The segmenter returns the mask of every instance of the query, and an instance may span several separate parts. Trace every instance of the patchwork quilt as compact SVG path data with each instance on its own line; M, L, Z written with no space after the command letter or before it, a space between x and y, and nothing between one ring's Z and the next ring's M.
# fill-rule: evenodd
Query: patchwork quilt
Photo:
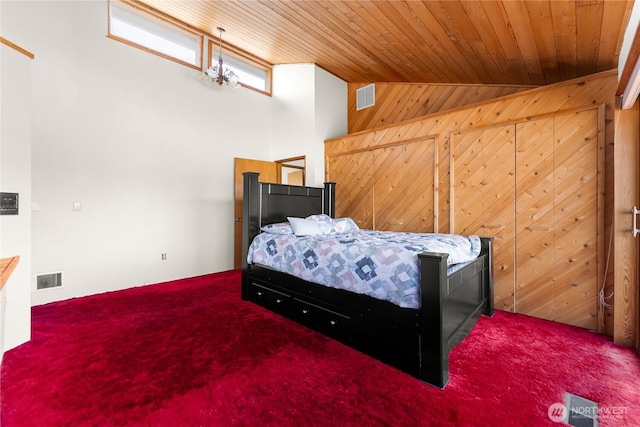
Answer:
M420 292L417 254L423 252L449 253L448 263L453 269L456 264L468 263L479 256L481 248L480 238L476 235L466 236L447 234L434 234L357 230L335 234L319 234L300 236L293 234L277 234L265 232L256 236L249 249L248 263L264 265L314 283L367 295L391 302L401 307L420 308Z

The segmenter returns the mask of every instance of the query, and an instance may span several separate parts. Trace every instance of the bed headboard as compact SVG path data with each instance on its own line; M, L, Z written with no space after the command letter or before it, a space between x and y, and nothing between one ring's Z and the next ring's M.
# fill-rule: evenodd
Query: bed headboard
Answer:
M324 188L268 183L262 183L258 181L259 174L254 172L245 172L243 192L242 259L243 270L245 268L248 248L254 237L260 233L260 228L268 224L287 221L287 217L299 217L303 218L313 214L323 213L335 217L335 183L325 183Z

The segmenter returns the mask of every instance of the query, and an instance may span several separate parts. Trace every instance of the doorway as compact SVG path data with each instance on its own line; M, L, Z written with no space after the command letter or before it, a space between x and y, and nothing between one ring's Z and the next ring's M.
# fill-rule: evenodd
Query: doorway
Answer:
M260 182L281 183L292 185L304 185L306 181L306 156L299 156L290 158L278 160L272 162L252 159L239 158L235 158L234 171L234 268L238 269L242 268L242 234L243 198L243 172L255 172L260 174L259 179Z

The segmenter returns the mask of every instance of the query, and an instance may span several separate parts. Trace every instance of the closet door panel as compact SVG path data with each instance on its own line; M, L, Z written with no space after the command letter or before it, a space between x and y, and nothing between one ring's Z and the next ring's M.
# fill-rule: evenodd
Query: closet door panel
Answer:
M555 291L555 280L553 268L554 262L553 233L545 230L526 229L518 233L516 252L517 259L516 268L516 312L550 320L553 320L555 315L555 303L554 299Z
M328 180L336 182L336 217L342 217L349 216L357 223L360 228L367 229L373 229L373 155L371 151L366 151L330 157L328 161Z
M598 250L600 216L599 212L598 175L599 164L598 153L598 110L589 110L576 113L555 116L555 137L556 171L554 185L556 233L555 238L556 257L554 265L555 287L555 320L561 322L592 329L597 329Z
M576 217L583 218L562 228L563 234L557 236L556 243L555 276L556 281L555 296L556 313L554 320L590 329L597 329L597 322L598 276L597 261L597 236L591 231L597 228L597 222L595 218L588 218L587 208L583 208L582 212L576 211ZM591 234L591 239L585 240Z
M516 124L516 264L516 312L551 320L554 318L554 213L554 159L553 118L549 118Z
M432 138L427 140L413 143L405 144L403 153L404 163L404 173L398 190L405 193L405 202L394 209L404 211L403 220L404 224L403 231L424 232L434 232L435 216L434 202L435 196L434 192L435 150L435 140Z
M378 230L424 232L434 232L434 142L432 138L424 141L416 142L374 150L374 227Z
M454 233L463 234L475 234L494 238L494 300L496 308L510 311L514 310L515 269L514 241L515 227L514 214L515 172L514 149L514 125L509 125L460 133L452 137L452 187L453 201L451 209L452 227Z
M396 231L402 228L403 222L403 212L393 208L403 204L404 195L399 190L402 181L403 169L403 146L394 146L373 150L374 168L374 189L373 187L374 207L375 211L373 225L376 230L381 230Z
M478 233L483 223L482 211L483 207L483 180L486 172L482 157L482 141L479 137L481 132L468 132L456 135L452 140L455 145L452 150L453 158L451 162L452 174L452 187L451 194L453 198L451 205L451 211L450 220L452 232L464 235Z
M491 128L480 131L479 139L482 143L482 159L483 165L482 169L483 175L480 185L482 196L481 209L483 222L481 228L484 233L489 233L498 239L509 241L513 240L514 228L514 180L515 176L514 163L514 149L513 126L504 126L506 127Z
M484 167L484 175L482 183L483 202L482 217L482 225L478 234L494 237L494 268L499 272L495 275L495 306L504 310L514 311L515 277L515 258L514 249L515 225L514 216L515 170L514 125L500 127L481 130L482 150L482 156Z
M563 261L557 264L557 274L556 279L557 283L555 296L556 314L554 320L560 322L589 329L597 329L597 313L598 285L596 272L597 258L588 248L597 244L595 237L593 241L584 243L587 247L574 247L570 251L567 245L563 247ZM558 243L562 246L563 242Z

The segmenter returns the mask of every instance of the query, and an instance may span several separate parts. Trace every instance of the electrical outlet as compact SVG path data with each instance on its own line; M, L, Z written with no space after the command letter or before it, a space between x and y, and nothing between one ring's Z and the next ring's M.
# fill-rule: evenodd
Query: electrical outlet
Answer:
M167 258L167 254L166 253L162 253L161 255L161 259L164 260L168 259Z

